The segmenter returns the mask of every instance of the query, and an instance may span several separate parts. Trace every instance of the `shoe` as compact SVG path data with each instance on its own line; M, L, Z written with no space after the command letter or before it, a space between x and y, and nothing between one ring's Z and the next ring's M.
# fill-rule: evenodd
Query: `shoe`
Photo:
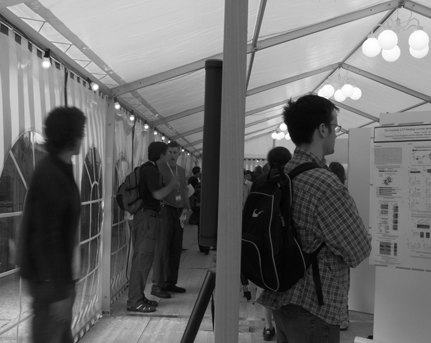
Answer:
M188 250L187 248L183 248L181 249L183 253L184 252Z
M163 290L161 289L152 289L151 294L157 297L167 299L171 298L171 295Z
M263 337L265 341L269 341L274 337L275 333L275 328L273 327L272 329L268 329L264 327L263 332Z
M141 304L135 307L131 306L127 306L127 311L137 312L144 313L149 313L157 311L155 307L143 304Z
M142 300L142 302L146 305L154 307L157 307L158 306L158 302L150 300L145 297L145 294Z
M185 293L186 291L186 289L181 287L179 287L175 285L167 285L163 290L165 291L177 293Z

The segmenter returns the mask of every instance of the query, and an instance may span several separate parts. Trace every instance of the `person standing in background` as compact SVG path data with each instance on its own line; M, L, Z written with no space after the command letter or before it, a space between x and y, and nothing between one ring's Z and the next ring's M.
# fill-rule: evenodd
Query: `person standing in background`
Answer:
M162 226L160 236L156 248L156 252L153 270L153 284L151 294L161 298L171 298L170 292L181 293L185 293L187 289L177 286L182 247L183 235L184 230L181 224L180 219L183 209L190 210L185 173L185 169L176 164L180 154L180 146L174 141L168 144L167 153L168 157L166 162L161 160L157 163L164 183L169 183L173 179L178 181L176 187L164 197L161 203L161 216Z
M33 314L31 335L34 343L74 343L71 328L72 318L72 309L75 298L75 284L78 277L73 272L78 266L73 266L74 254L78 245L78 230L81 208L81 203L79 190L74 178L73 170L72 157L79 154L84 133L86 118L80 109L73 107L59 107L52 110L47 117L44 124L47 154L37 165L31 180L26 199L21 227L18 240L17 263L20 267L19 273L23 279L27 280L32 301Z

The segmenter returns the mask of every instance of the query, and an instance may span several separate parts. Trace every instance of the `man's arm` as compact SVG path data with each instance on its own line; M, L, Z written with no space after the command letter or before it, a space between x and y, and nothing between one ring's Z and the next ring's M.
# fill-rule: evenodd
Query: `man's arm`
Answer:
M346 264L350 267L355 267L368 257L371 251L371 236L366 229L360 217L355 203L345 187L340 186L331 188L319 203L317 216L319 225L322 230L326 244L333 253L341 256Z

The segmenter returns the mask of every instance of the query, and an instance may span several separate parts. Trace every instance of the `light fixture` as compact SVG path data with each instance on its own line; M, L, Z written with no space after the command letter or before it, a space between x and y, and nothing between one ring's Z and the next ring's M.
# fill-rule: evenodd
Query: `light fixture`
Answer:
M360 88L356 85L356 81L352 78L348 78L347 74L342 77L339 70L338 77L335 81L328 80L324 85L318 92L318 96L324 97L328 99L333 96L335 100L339 102L343 102L346 98L350 98L353 100L357 100L361 98L362 92Z
M144 129L145 131L149 129L149 124L147 123L144 124Z
M89 86L89 88L93 91L97 91L99 89L99 85L96 83L92 81L91 80L88 76L86 80L88 82Z
M133 111L132 111L129 117L131 121L135 121L135 116Z
M114 98L114 108L117 110L119 110L121 107L120 103L117 101L117 98Z
M183 153L185 151L183 147L181 150Z
M154 129L154 135L157 135L158 133L156 129Z
M278 134L275 130L274 133L273 131L271 135L272 139L277 139L278 138Z
M167 142L168 144L172 142L171 141L168 137L168 141Z
M45 69L49 69L51 66L50 49L46 49L42 60L42 67Z
M165 136L163 135L162 134L161 140L164 141L165 140Z
M187 152L187 156L191 155L189 154L191 153Z
M402 24L398 17L394 22L391 18L383 25L377 25L383 27L384 29L379 35L377 39L374 34L370 34L362 45L362 52L368 57L376 57L382 49L382 56L385 61L390 62L396 61L401 56L401 51L397 44L398 44L398 38L397 33L403 30L407 30L413 27L415 28L414 32L410 34L408 41L410 48L409 50L411 55L416 58L422 58L426 56L429 50L428 44L429 44L429 35L424 31L417 18L412 18L410 13L410 18ZM412 22L416 22L416 24L411 24Z
M280 124L279 129L282 131L286 131L287 130L287 126L284 122Z

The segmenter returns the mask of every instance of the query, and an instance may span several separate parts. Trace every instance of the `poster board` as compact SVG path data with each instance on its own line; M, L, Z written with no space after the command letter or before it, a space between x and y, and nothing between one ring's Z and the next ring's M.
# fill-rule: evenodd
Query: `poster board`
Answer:
M400 126L375 127L373 148L371 154L370 215L370 225L373 238L370 262L375 265L385 265L418 270L431 271L431 125L398 125Z

